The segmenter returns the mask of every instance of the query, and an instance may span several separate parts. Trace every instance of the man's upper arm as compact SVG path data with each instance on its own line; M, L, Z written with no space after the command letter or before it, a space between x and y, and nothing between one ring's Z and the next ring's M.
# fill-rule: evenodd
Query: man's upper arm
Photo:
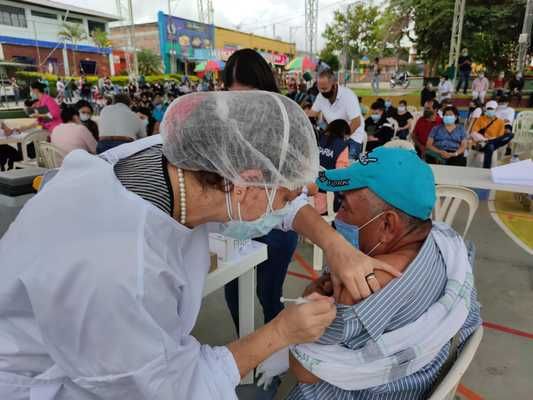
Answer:
M317 96L311 108L311 112L312 111L315 113L320 113L322 110L322 105L320 100L320 96Z

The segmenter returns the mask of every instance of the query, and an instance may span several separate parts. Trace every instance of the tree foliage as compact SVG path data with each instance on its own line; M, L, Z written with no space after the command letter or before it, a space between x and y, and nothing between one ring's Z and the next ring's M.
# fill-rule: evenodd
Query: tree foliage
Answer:
M326 26L323 36L326 40L326 49L329 51L338 51L344 53L345 44L347 44L347 49L348 57L358 59L365 54L371 57L381 54L382 44L382 19L379 8L374 6L367 6L361 3L351 6L348 11L344 10L334 12L334 21Z
M91 37L93 41L98 48L106 48L111 46L111 42L108 37L108 33L97 28L91 32Z
M338 71L340 66L340 62L338 57L337 56L331 49L327 47L323 49L319 55L320 59L330 66L333 71Z
M142 75L152 75L161 73L162 65L161 58L155 53L149 49L143 49L139 51L138 50L137 54L139 73Z
M516 49L525 11L526 0L469 0L466 2L462 40L462 47L467 47L474 61L485 65L489 71L507 70L511 68L516 54ZM409 18L414 25L415 41L419 57L430 64L434 71L436 66L445 64L448 58L455 0L390 0L390 6Z
M66 21L62 23L61 28L58 34L59 39L64 41L69 42L75 46L80 42L88 38L87 34L84 28L81 24L77 23L70 23ZM74 50L72 50L72 63L74 67L73 73L76 74L77 73L76 58L76 54Z

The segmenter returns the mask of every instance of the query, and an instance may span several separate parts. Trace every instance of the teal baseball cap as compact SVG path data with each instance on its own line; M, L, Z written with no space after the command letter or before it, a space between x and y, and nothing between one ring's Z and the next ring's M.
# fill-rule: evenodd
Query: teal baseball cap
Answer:
M418 157L414 151L398 148L390 148L380 147L367 154L361 154L358 160L349 167L340 169L329 170L320 172L316 182L318 187L323 191L340 192L367 188L384 201L411 216L424 220L429 218L434 207L436 198L434 175L429 165Z

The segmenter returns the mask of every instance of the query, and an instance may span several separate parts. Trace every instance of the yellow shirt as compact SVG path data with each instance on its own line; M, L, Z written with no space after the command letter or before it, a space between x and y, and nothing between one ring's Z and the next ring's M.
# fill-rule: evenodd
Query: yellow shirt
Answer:
M483 114L481 117L477 119L472 128L472 132L476 132L480 133L480 130L489 126L485 131L484 135L486 139L493 139L504 135L505 129L505 123L503 119L498 118L491 124L492 119Z

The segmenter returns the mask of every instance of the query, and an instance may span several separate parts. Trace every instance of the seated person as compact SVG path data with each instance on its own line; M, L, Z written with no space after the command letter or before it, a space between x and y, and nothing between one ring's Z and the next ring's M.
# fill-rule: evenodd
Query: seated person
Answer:
M506 133L504 120L496 116L496 110L498 107L498 103L492 99L491 101L487 102L485 114L480 117L472 127L472 138L477 144L476 149L484 153L483 168L491 168L493 154L497 149L506 145L513 139L513 133Z
M365 121L365 128L368 134L367 151L370 151L386 143L392 139L394 135L394 129L392 124L386 116L385 107L384 103L377 101L371 105L370 116Z
M388 98L384 101L385 109L385 113L388 118L393 118L396 116L397 112L397 108L394 107L390 98Z
M400 278L394 278L386 272L378 271L367 276L367 281L377 280L383 288L364 300L354 299L343 289L337 297L337 317L317 344L299 345L291 349L290 365L299 382L289 395L288 400L351 399L379 400L384 399L399 399L420 400L428 398L437 381L444 376L468 337L482 324L473 284L472 271L463 239L447 225L432 222L430 218L436 195L432 170L410 150L381 148L369 154L368 163L356 163L345 169L325 172L316 182L321 189L341 192L343 200L336 220L337 230L362 251L388 263L403 274ZM316 291L331 294L331 286L327 274L307 288L305 294ZM433 311L449 300L455 305L447 307L447 317L435 317ZM328 358L332 358L339 376L328 371ZM417 358L426 353L432 354L430 363ZM316 354L325 355L322 360L315 358ZM328 375L328 382L317 375ZM447 333L436 339L447 328ZM360 378L357 371L364 371Z
M424 108L423 114L421 118L419 118L414 128L412 137L418 154L423 158L425 154L427 140L432 129L436 126L442 124L442 118L438 115L439 103L434 99L428 100L423 104Z
M0 147L0 171L9 170L14 168L14 162L22 160L22 158L18 151L13 147L7 144L2 144ZM0 136L5 136L9 136L16 131L7 126L4 121L0 121L0 127L1 131Z
M463 125L458 123L458 111L456 107L452 106L447 106L443 111L444 116L442 125L434 127L430 133L426 146L426 151L425 155L427 163L438 163L457 166L466 166L467 161L464 153L467 146L467 136Z
M522 97L522 93L525 83L522 73L518 72L509 82L508 84L509 94L510 98L516 97L517 98L519 103L520 103Z
M79 100L76 104L76 108L79 114L81 124L83 124L91 133L96 141L98 141L99 137L98 124L92 119L93 113L93 108L91 104L85 100Z
M421 95L421 106L424 107L426 102L434 100L436 97L436 92L431 81L427 81L426 85L424 87L421 92L420 97Z
M472 132L472 128L474 124L477 120L482 115L483 111L483 104L480 99L474 99L470 101L469 109L469 113L467 122L466 127L467 125L467 131L469 134Z
M349 144L348 140L351 134L349 125L345 120L339 119L331 122L324 131L319 134L319 146L320 163L321 167L326 170L344 168L348 167L349 163ZM314 205L316 210L321 214L327 213L327 206L326 193L322 191L314 195Z
M82 149L92 154L96 154L96 149L97 143L92 134L81 122L78 112L74 107L68 106L64 106L61 112L62 123L53 129L50 139L51 143L61 149L67 154L76 149Z
M406 140L411 130L413 122L413 116L407 109L407 103L405 100L401 100L398 107L397 112L393 117L398 123L399 129L397 135L401 140Z
M496 117L502 119L505 124L505 133L508 134L512 133L512 126L516 116L516 112L515 109L509 106L509 98L506 94L499 97L498 106L496 110Z

